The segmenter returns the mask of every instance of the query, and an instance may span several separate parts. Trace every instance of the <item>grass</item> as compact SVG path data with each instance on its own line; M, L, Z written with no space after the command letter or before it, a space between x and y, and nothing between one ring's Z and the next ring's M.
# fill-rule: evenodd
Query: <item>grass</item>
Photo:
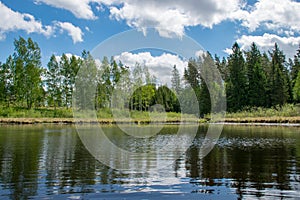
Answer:
M287 104L283 106L279 106L272 108L253 108L245 109L245 110L234 113L227 113L226 116L225 122L240 123L293 123L297 124L300 123L300 105Z
M259 117L299 117L300 115L300 105L288 104L287 104L283 106L277 106L273 108L263 108L257 107L259 108L253 108L245 109L244 111L240 111L235 113L228 113L226 114L226 118L240 118Z
M204 123L210 120L210 115L205 116L203 119L196 119L196 117L192 115L170 112L166 113L152 112L151 113L147 112L135 111L127 112L124 110L118 110L102 109L97 111L97 121L101 123L115 123L116 121L125 123L132 122L138 123L161 122L195 122ZM227 113L226 116L225 122L248 123L300 123L300 105L287 104L280 107L278 106L274 108L250 108L234 113ZM20 122L29 123L74 123L72 108L60 108L56 109L52 108L45 108L29 109L17 107L0 107L0 122L7 123L16 123ZM92 118L96 114L92 112L87 116L78 116L85 119Z
M53 108L43 108L29 109L18 107L0 107L0 117L9 118L72 118L73 116L72 110L67 108L51 109Z
M56 108L58 109L50 108L43 108L29 109L17 107L0 107L0 122L5 123L52 123L50 122L59 123L73 123L73 112L71 108ZM147 112L135 111L127 112L124 110L119 110L101 109L96 112L97 117L97 121L101 123L114 123L115 121L127 123L130 122L143 123L158 122L197 122L196 117L192 115L170 112L165 114L157 112ZM76 113L77 117L83 118L83 122L87 121L94 122L93 117L96 114L92 111L86 113L84 112L80 112Z

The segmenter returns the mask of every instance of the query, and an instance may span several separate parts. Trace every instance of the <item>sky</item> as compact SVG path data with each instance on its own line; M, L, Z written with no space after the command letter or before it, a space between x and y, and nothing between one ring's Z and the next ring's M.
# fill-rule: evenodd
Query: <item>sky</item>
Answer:
M20 36L26 38L30 37L39 44L42 52L42 61L44 68L52 54L59 56L64 53L80 55L83 50L91 51L100 43L115 35L135 28L143 34L147 34L147 27L153 27L159 36L163 38L175 38L179 39L185 36L190 37L198 43L207 51L220 56L227 56L236 40L242 49L247 50L252 42L256 43L262 51L272 50L276 41L288 58L293 57L300 45L300 1L290 0L251 0L247 1L241 0L229 0L225 1L215 0L107 0L0 0L0 62L5 62L6 58L14 51L13 41ZM187 61L181 60L179 56L166 53L156 54L152 51L124 52L115 56L126 64L132 64L138 61L150 65L164 65L171 68L175 63L182 73Z

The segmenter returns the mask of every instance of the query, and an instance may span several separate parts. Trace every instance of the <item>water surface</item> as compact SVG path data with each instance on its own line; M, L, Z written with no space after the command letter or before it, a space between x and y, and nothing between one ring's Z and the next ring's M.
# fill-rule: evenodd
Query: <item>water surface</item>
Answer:
M185 153L178 155L178 149L171 148L161 156L160 150L166 143L174 138L178 129L178 125L168 125L157 135L147 138L137 138L124 134L116 126L107 126L103 127L108 138L116 145L128 151L139 152L155 152L148 157L143 156L129 159L129 160L119 157L117 161L132 166L132 170L118 171L106 166L94 158L83 144L73 126L59 125L43 125L17 126L1 125L0 130L0 199L119 199L274 199L288 198L295 199L300 197L300 127L230 126L226 125L214 149L204 158L200 160L200 149L208 127L204 125L199 126L197 134L191 145ZM161 158L169 158L175 160L172 165L156 172L154 163ZM134 170L136 160L143 160L143 169L138 172ZM179 145L185 141L179 140ZM187 130L192 127L187 126Z

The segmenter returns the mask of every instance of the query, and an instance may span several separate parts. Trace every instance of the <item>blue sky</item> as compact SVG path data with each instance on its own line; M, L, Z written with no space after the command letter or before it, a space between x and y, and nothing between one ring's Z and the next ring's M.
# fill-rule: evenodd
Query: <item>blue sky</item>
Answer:
M238 41L242 49L247 49L252 42L256 42L263 52L272 49L274 42L278 43L281 49L290 57L295 54L300 42L300 2L291 0L268 0L252 1L230 0L226 1L212 0L207 1L191 0L165 0L161 1L157 0L12 0L0 0L0 61L4 62L8 55L13 54L13 41L20 36L25 38L30 37L39 44L42 51L43 67L53 53L58 56L65 53L80 55L83 50L91 50L103 41L118 33L135 28L141 31L150 26L154 28L161 37L170 38L180 38L184 35L191 37L213 54L217 54L221 56L227 56L234 41ZM128 54L118 57L126 63L133 63L146 54L137 55ZM170 66L176 64L179 59L164 56L157 59L168 59ZM178 63L179 67L183 68L186 63ZM145 55L151 61L153 55Z

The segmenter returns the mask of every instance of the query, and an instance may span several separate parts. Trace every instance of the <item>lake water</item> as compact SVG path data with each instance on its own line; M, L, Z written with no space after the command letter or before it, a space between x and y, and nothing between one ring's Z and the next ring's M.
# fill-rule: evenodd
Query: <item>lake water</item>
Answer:
M194 126L186 124L186 135L191 130L197 130L197 134L186 151L181 154L182 149L177 146L168 146L168 151L160 151L165 145L175 137L178 130L178 125L166 125L159 134L146 138L138 138L122 133L120 129L114 126L105 126L101 127L112 143L129 152L135 152L137 156L125 158L111 152L111 159L107 162L116 167L118 163L129 168L121 171L108 167L97 160L86 147L73 126L59 125L39 125L17 126L1 125L0 130L0 199L140 199L286 199L300 199L300 127L238 126L226 125L217 143L211 152L202 159L201 154L201 148L207 129L207 125ZM160 160L175 160L170 165L157 168ZM186 142L184 136L176 141L179 146Z

